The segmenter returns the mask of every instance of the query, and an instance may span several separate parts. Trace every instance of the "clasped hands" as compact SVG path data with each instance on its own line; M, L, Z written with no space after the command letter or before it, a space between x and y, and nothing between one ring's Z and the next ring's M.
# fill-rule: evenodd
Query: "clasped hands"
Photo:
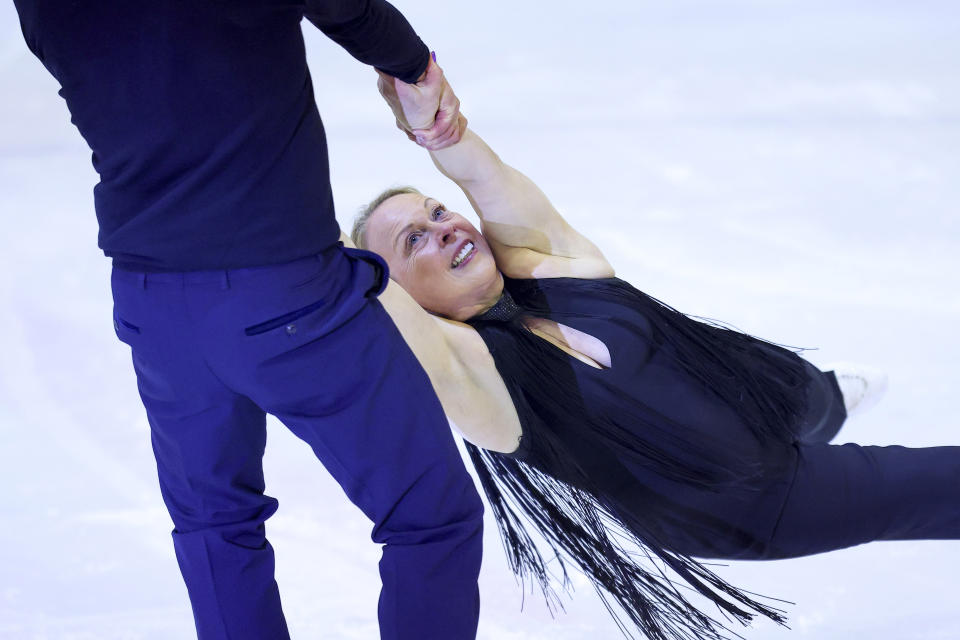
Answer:
M467 126L467 120L459 111L460 103L446 79L433 54L431 54L427 69L415 84L408 84L378 70L378 89L396 117L397 127L406 133L409 139L429 150L437 150L456 144L460 139Z

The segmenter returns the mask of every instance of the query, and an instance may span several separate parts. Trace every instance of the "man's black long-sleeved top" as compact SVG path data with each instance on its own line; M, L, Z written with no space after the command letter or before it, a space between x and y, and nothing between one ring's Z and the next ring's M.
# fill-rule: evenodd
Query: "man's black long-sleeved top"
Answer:
M304 16L359 60L412 83L427 69L428 50L402 15L384 0L314 0L286 2L272 0L15 0L27 45L59 82L74 123L91 148L93 164L101 179L93 191L99 227L98 245L119 268L149 271L179 271L245 267L280 263L314 254L337 242L339 235L330 187L325 134L314 99L300 25Z

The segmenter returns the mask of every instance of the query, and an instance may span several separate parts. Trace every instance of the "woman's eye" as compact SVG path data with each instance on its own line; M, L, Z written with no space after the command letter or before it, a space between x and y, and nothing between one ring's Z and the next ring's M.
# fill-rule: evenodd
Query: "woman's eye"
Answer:
M435 219L436 218L438 218L442 216L442 215L446 213L446 211L443 205L438 205L433 211Z
M416 242L419 237L419 234L414 233L409 235L407 240L407 244L408 248L413 246Z

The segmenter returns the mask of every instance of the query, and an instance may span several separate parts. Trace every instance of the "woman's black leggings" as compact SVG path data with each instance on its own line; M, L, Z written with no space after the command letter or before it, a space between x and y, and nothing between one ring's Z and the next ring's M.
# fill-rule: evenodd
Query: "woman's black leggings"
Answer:
M825 388L811 395L811 403L820 402L819 410L812 406L810 414L822 418L808 422L797 445L798 461L782 510L762 559L788 558L818 553L877 540L960 539L960 446L913 448L898 446L863 446L855 444L832 445L827 443L836 435L845 415L838 420L843 410L842 399L831 372L818 378L821 384L833 388L830 392Z
M627 461L619 491L611 491L612 507L626 522L641 520L648 526L657 526L666 545L688 556L707 559L770 560L809 555L848 547L876 540L960 539L960 446L919 448L827 444L835 437L846 418L842 397L833 372L823 373L811 366L807 416L790 451L779 453L770 473L738 489L710 492L667 480ZM616 478L615 464L607 464L605 474Z

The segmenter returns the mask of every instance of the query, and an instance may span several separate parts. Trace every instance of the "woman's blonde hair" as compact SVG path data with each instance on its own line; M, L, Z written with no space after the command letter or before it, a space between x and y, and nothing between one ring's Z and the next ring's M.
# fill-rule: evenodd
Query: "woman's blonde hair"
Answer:
M419 190L411 186L400 186L389 188L381 193L369 203L360 209L355 217L351 233L351 238L354 244L359 248L366 249L365 234L368 221L373 212L384 202L388 199L394 196L404 194L414 194L423 195Z

